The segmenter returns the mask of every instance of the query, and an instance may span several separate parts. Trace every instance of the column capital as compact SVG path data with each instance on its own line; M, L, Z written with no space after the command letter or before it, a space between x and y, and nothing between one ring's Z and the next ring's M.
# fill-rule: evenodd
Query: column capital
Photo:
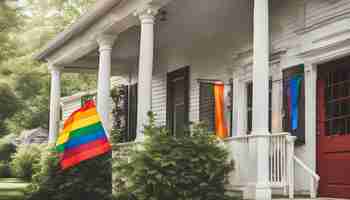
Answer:
M316 65L313 64L308 62L305 62L304 65L304 72L308 72L306 73L314 71L316 69Z
M117 35L105 34L101 34L103 35L99 35L96 40L99 46L99 51L108 50L112 50L112 48L114 44L117 37Z
M159 8L155 6L146 6L148 7L138 10L137 9L134 13L134 17L135 16L139 17L141 24L154 24L155 20L155 16L158 12Z
M60 72L61 71L61 67L59 67L49 63L48 68L48 70L52 73L56 72Z

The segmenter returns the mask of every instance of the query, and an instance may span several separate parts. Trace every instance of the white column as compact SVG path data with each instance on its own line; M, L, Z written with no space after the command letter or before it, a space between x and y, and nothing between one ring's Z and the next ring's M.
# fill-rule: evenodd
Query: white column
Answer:
M110 97L111 83L110 79L111 73L111 59L112 49L116 36L114 35L102 35L97 38L97 40L99 47L99 63L98 78L97 101L97 109L101 118L103 124L105 129L109 131L111 129L109 116L110 110Z
M252 141L256 149L256 164L257 168L256 173L256 178L255 199L262 200L271 199L271 189L269 185L269 138L263 135L269 135L268 126L268 117L269 113L268 109L269 103L269 15L269 5L268 0L254 0L254 43L253 66L253 115L252 132L256 137L255 141Z
M283 81L282 72L278 63L273 67L272 76L272 128L272 132L275 133L279 133L283 131L282 106L283 108Z
M309 167L313 170L316 170L316 134L317 109L316 111L317 88L317 66L310 64L306 63L304 68L305 78L305 137L306 145L312 147L307 152L307 156L304 158L308 158L304 160Z
M246 120L246 103L245 99L246 95L246 87L245 83L241 79L241 71L238 69L233 72L233 96L232 100L234 101L232 102L233 108L233 118L231 123L233 123L233 135L236 136L242 136L246 134L246 130L245 126Z
M137 110L138 108L137 119L137 140L142 139L143 135L143 127L148 121L147 113L151 110L152 86L152 74L153 70L154 50L154 31L155 15L157 12L157 10L152 8L148 8L139 12L135 13L139 18L141 23L140 51L139 56L138 83L138 103Z
M51 65L49 68L51 71L51 80L50 101L50 109L49 130L49 144L55 144L59 130L60 114L60 81L61 73L59 68Z

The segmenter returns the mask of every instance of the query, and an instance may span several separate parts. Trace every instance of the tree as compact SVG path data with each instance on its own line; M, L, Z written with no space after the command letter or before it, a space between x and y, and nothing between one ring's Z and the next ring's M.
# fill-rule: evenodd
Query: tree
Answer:
M13 92L9 86L9 85L3 83L1 84L0 85L0 130L0 136L4 134L6 132L5 121L8 118L12 117L19 109L20 108L18 100L16 96Z
M10 115L6 115L3 119L1 124L6 127L7 133L19 133L21 130L35 128L39 126L46 128L48 125L49 108L50 74L48 71L46 63L41 63L33 60L33 55L39 51L49 40L66 27L89 7L96 0L50 0L46 1L38 0L22 0L18 8L12 8L2 1L0 3L0 25L6 34L0 34L0 82L8 84L8 92L12 92L14 98L16 96L16 103L21 106ZM64 74L62 78L62 96L70 95L79 91L94 88L96 87L96 75ZM6 96L1 93L5 91L0 91L0 96ZM6 40L6 42L1 42L2 40Z
M15 53L14 48L15 44L11 39L9 35L9 33L18 27L19 21L18 12L16 9L9 6L6 1L0 1L0 62L5 59L9 57Z

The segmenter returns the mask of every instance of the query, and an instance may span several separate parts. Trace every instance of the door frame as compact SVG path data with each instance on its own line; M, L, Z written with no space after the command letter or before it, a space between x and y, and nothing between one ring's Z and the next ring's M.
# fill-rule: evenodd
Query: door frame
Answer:
M338 151L340 152L345 151L339 147L348 145L344 142L347 136L348 140L350 137L349 135L344 136L344 135L337 139L338 134L332 135L326 135L327 131L324 123L326 119L326 109L325 101L320 99L320 94L323 93L321 96L326 95L324 89L320 85L323 77L324 77L323 73L325 73L339 70L346 68L348 68L346 64L350 61L350 56L345 56L343 57L337 58L323 63L318 65L317 76L316 88L317 104L317 125L316 123L317 131L317 144L316 148L317 166L317 171L321 178L318 193L322 196L326 197L341 198L341 197L328 194L327 185L328 178L332 176L326 173L328 170L332 170L332 167L324 165L325 163L323 155L324 152L335 153ZM332 139L330 144L327 138ZM338 147L338 150L334 149ZM331 149L330 147L335 147ZM323 176L326 174L328 176ZM333 146L329 145L332 144Z
M173 121L173 114L172 116L173 110L173 106L174 102L173 93L172 80L173 80L180 77L184 77L184 79L186 87L184 89L185 97L184 95L185 111L186 115L185 116L185 121L189 126L189 100L190 94L189 96L190 90L190 66L186 66L181 68L174 71L170 72L167 73L167 93L166 114L166 127L168 128L169 134L174 135L173 130L174 126Z

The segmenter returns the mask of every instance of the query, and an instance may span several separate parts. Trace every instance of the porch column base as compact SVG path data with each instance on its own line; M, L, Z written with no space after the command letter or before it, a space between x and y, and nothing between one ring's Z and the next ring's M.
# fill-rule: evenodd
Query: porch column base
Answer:
M255 190L255 199L258 200L270 200L272 196L272 192L270 186L267 184L257 184Z
M270 200L272 195L272 191L269 185L267 184L260 184L250 183L243 191L243 199L248 199L265 200Z

